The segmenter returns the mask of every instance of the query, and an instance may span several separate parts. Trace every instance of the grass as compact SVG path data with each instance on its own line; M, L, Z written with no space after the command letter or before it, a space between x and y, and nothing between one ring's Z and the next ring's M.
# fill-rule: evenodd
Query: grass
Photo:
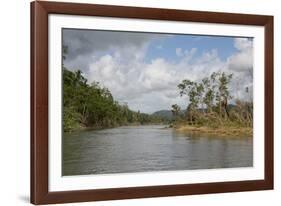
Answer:
M217 136L221 136L226 137L228 136L239 137L243 136L248 137L252 137L253 135L253 128L251 127L244 127L226 126L222 126L214 128L214 127L203 126L183 125L177 125L173 127L175 128L175 130L179 132L186 132L202 134L209 134L212 136L216 135Z

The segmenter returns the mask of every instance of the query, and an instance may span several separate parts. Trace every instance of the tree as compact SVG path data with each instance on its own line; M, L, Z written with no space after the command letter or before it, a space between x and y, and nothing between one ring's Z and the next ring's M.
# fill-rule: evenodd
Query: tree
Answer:
M213 82L211 78L205 77L202 81L205 93L203 98L203 102L206 106L207 108L207 112L212 112L213 103L215 95L214 91L215 87L210 83Z
M64 61L66 58L67 53L68 55L68 47L64 45L62 47L62 57Z
M63 125L64 131L69 131L81 126L88 126L98 128L103 128L112 127L129 124L130 123L145 124L153 122L164 121L138 111L137 112L130 110L127 104L123 105L116 101L108 88L103 87L97 82L87 83L87 79L83 75L82 71L78 70L73 72L63 67Z
M176 105L178 104L174 104L170 107L172 107L172 111L171 109L173 116L176 118L174 119L178 119L180 112L181 109L180 106Z
M203 99L204 93L204 89L205 91L203 83L197 83L196 85L195 83L196 89L196 94L198 99L198 103L202 111L203 113L204 111L204 97Z
M198 98L197 87L197 83L189 80L187 79L186 79L182 81L183 82L179 84L178 87L180 90L180 96L187 95L189 97L189 101L193 109L196 109L198 106L199 101Z
M186 118L191 124L196 123L202 123L207 121L212 118L217 120L221 122L221 116L225 119L229 118L230 114L229 113L228 103L231 98L229 90L229 85L231 81L233 74L227 74L224 72L214 72L209 76L197 81L193 81L186 79L182 80L182 81L178 86L180 92L180 96L186 96L188 100L188 104L186 112ZM216 118L216 113L220 118ZM252 116L248 115L248 119ZM248 90L246 87L246 93ZM248 110L250 111L250 106Z
M229 117L229 114L227 109L228 101L231 97L229 91L228 85L230 82L232 78L233 74L226 75L225 72L221 72L223 73L218 73L218 91L216 95L216 96L218 103L219 112L220 116Z
M194 114L198 107L199 99L200 95L199 95L198 91L200 91L200 88L196 82L191 81L187 79L184 79L178 86L178 87L180 90L180 96L187 95L189 100L189 104L187 108L187 116L192 125L193 122L194 116Z

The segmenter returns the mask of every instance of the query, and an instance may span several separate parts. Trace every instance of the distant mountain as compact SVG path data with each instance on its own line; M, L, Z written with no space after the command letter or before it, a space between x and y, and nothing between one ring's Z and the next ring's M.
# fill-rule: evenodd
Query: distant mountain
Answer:
M151 115L153 116L164 119L164 120L169 121L173 120L176 118L173 115L172 111L170 110L160 110L155 112ZM181 110L180 113L180 115L183 115L185 112L185 110Z
M159 117L169 121L174 119L173 115L171 111L172 110L159 110L161 111L157 111L152 114L152 116Z
M161 118L165 120L170 121L175 119L171 110L161 110L157 111L150 115ZM228 107L229 110L237 108L236 107L236 105L232 104L229 104ZM180 115L184 115L186 111L187 110L181 110L180 113ZM198 111L203 112L207 112L207 109L198 109Z

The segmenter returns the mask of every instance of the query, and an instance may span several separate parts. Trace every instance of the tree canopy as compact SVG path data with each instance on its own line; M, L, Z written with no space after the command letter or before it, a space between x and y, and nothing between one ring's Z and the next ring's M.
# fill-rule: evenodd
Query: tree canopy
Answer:
M229 85L232 79L233 74L227 74L224 72L213 72L210 76L198 81L192 81L188 79L184 79L178 84L179 94L183 97L187 97L187 106L186 113L184 118L191 124L210 126L218 126L224 124L234 124L242 126L252 126L253 122L253 101L244 101L236 99L233 104L229 103L232 98L229 89ZM172 105L172 110L175 115L178 108L174 105ZM249 87L245 88L245 93L249 94Z
M87 79L85 78L80 70L73 72L63 67L63 125L64 131L69 131L82 126L97 128L104 128L130 124L143 124L154 123L163 121L161 118L151 115L130 110L127 104L121 104L114 99L108 88L103 87L97 82L88 83Z

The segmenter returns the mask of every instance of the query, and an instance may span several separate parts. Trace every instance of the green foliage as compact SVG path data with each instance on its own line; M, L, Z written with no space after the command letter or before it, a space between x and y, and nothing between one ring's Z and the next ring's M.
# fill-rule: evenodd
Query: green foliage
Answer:
M172 111L171 109L173 115L176 117L180 114L180 110L181 110L180 106L179 106L176 104L175 104L170 107L172 107Z
M86 79L80 70L74 72L67 70L64 66L63 71L63 125L64 131L70 131L82 126L82 127L105 128L131 124L143 124L158 123L163 121L162 119L151 115L133 111L128 108L127 104L122 105L115 101L110 91L106 88L100 86L98 82L93 82L92 84L88 84Z
M194 125L202 126L217 127L222 125L241 126L247 126L251 127L253 123L253 103L239 100L236 100L235 105L229 105L229 101L232 97L230 95L229 88L229 84L233 76L232 74L227 74L224 72L214 72L208 77L203 78L202 80L197 82L186 79L181 82L178 86L180 92L180 96L187 96L188 104L185 117L189 124ZM249 89L245 87L245 92L249 94ZM172 107L172 111L175 111L174 104Z
M80 115L80 114L75 111L73 107L64 107L63 110L63 125L64 131L69 131L73 129L74 128L78 128L79 126L78 121L79 123Z
M176 121L178 121L180 118L180 114L181 110L180 106L176 105L178 104L174 104L170 107L172 107L171 111Z

